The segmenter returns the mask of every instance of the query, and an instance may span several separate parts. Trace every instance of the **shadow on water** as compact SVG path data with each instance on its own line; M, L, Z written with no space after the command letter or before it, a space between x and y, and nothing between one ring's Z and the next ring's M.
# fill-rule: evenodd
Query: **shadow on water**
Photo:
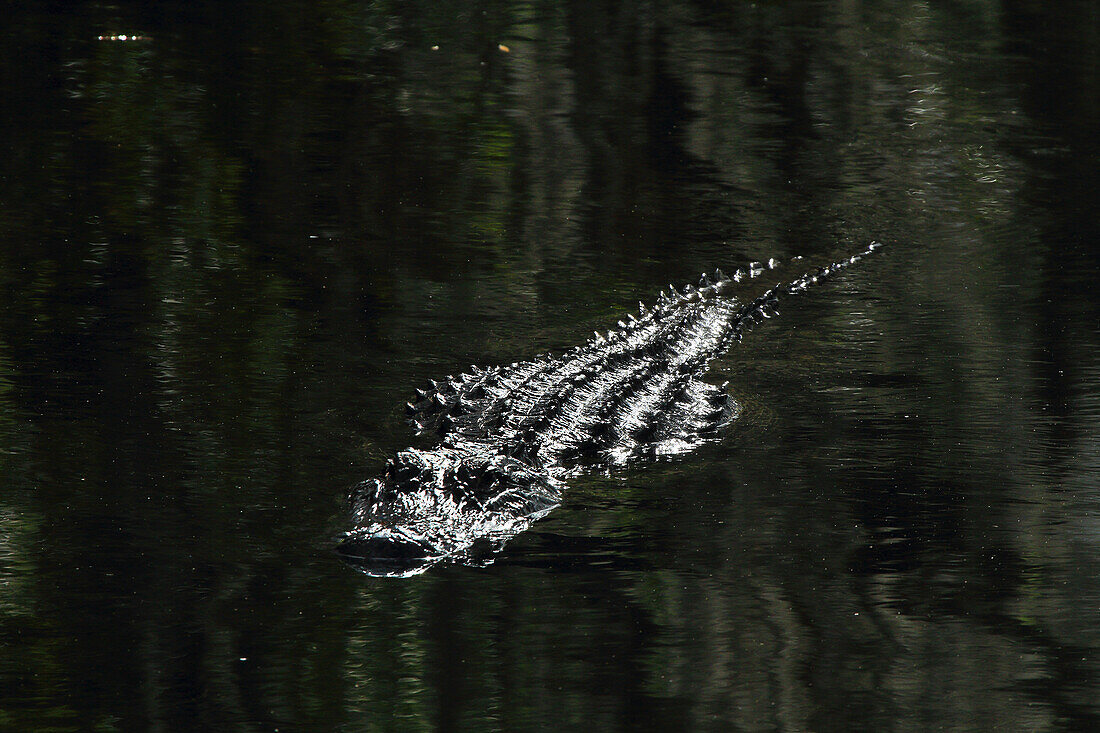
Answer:
M700 730L1091 729L1100 724L1097 445L1100 369L1096 344L1098 62L1100 22L1092 2L827 3L324 3L12 3L0 40L0 281L0 625L0 728L19 730L506 730L545 728ZM414 386L475 364L503 364L574 344L666 286L758 258L818 255L877 239L891 244L880 259L799 300L714 366L746 411L724 439L691 455L576 481L559 510L513 541L489 569L442 566L410 580L366 579L340 565L331 542L346 526L345 493L411 440L400 408Z

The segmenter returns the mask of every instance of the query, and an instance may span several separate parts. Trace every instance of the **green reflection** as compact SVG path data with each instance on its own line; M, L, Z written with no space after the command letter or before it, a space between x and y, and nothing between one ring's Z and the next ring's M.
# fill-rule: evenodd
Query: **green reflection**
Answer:
M1094 474L1096 155L1096 25L1086 4L845 2L619 4L320 2L15 5L0 44L5 109L0 115L0 477L0 727L24 730L346 730L1051 728L1086 730L1097 723L1096 547ZM665 285L755 258L822 254L873 239L890 243L881 262L789 308L720 366L747 414L727 439L689 459L577 480L564 506L485 570L446 568L408 583L375 584L337 565L330 541L345 525L341 496L410 439L399 408L424 379L570 346ZM150 38L137 44L94 40L121 30Z

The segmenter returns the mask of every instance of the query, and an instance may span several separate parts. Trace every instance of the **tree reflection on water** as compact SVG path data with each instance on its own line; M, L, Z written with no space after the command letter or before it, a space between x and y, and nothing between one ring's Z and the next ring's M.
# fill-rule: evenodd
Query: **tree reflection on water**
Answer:
M1097 367L1097 20L1091 3L965 2L621 3L328 2L14 4L0 42L5 104L0 117L0 436L0 727L16 729L717 729L1086 729L1099 724L1096 447ZM413 386L476 363L505 363L572 344L665 286L755 258L818 254L873 238L894 244L883 259L791 306L718 365L747 411L725 441L690 457L578 482L563 508L484 570L448 567L405 582L371 582L343 569L332 550L347 490L410 440L399 409Z

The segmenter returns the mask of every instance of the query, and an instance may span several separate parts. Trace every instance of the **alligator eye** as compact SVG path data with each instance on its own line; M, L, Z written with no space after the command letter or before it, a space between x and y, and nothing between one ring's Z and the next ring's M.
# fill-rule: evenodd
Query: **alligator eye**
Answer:
M404 463L393 463L391 467L387 470L387 477L393 481L399 483L406 483L419 477L420 472L418 468Z
M501 476L501 472L493 468L486 468L482 473L479 479L479 485L490 485L500 480Z

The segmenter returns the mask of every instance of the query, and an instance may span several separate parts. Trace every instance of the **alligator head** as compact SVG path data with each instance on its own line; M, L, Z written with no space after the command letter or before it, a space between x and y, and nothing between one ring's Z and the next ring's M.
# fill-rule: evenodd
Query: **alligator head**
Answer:
M506 542L559 504L561 493L560 484L546 472L475 442L465 442L428 451L407 448L388 462L384 476L362 483L353 494L353 512L356 528L344 534L338 549L347 561L367 575L383 577L407 577L421 573L444 558L477 565L479 558L494 553Z

